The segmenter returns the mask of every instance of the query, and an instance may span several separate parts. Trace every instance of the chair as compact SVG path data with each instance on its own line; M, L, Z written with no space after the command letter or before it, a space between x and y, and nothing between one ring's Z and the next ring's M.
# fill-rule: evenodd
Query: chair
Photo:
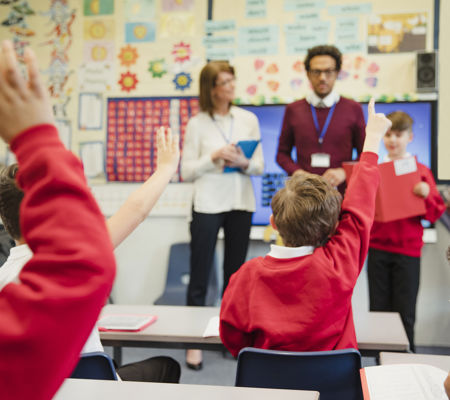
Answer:
M268 350L252 348L247 347L241 350L238 357L236 380L235 386L284 389L312 390L319 391L321 400L363 400L360 377L361 359L360 353L353 349L313 352L295 352Z
M189 243L173 243L170 249L168 268L165 288L163 293L159 298L154 301L154 305L186 305L187 287L189 282L190 270L189 261L190 263L190 247ZM214 306L218 303L219 296L218 281L217 264L215 257L210 275L210 279L207 291L206 302L206 306Z
M111 359L106 353L100 352L93 352L81 354L79 362L72 373L71 378L86 379L111 380L118 380L115 368Z

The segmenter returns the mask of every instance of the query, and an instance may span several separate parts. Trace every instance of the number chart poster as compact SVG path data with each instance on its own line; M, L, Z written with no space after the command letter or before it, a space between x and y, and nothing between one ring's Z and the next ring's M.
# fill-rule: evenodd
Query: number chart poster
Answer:
M171 127L173 134L180 134L180 150L182 147L187 123L190 117L198 113L199 105L197 97L147 97L143 98L109 98L107 108L107 140L106 163L106 175L108 181L133 182L144 182L157 168L157 153L156 136L157 128L161 126ZM179 171L175 181L181 181Z

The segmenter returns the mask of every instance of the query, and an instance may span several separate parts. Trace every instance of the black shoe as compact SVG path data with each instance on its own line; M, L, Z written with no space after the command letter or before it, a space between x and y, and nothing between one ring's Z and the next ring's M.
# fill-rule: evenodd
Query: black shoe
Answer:
M190 363L186 361L186 364L188 368L193 370L198 371L202 369L203 367L203 363L201 362L197 364Z

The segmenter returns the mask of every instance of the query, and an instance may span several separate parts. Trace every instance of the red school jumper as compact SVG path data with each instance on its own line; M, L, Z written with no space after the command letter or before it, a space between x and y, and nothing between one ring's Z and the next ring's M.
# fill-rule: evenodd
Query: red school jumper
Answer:
M362 154L360 161L355 169L355 178L351 181L343 201L340 221L335 233L325 246L316 248L311 255L287 259L279 259L268 256L255 258L244 264L232 277L223 297L220 315L220 338L234 357L246 346L277 350L300 351L317 351L350 348L357 348L352 312L351 299L353 290L367 254L370 231L375 211L375 198L379 180L376 154L367 152Z
M82 349L110 292L115 274L115 259L104 219L86 183L80 161L61 144L55 127L51 125L39 125L28 129L14 138L11 143L11 148L15 153L20 166L17 180L25 195L20 208L22 234L34 255L19 274L20 283L8 283L0 292L0 399L5 400L51 399L65 378L69 376L77 363Z

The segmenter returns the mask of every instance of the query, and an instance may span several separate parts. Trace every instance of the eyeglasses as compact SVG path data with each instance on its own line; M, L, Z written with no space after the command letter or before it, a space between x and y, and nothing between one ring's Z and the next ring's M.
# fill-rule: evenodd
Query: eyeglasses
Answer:
M222 87L228 85L232 83L235 83L236 79L235 77L231 78L230 78L220 82L216 82L215 85L215 86L219 86Z
M327 78L331 77L333 75L337 72L336 69L329 69L323 70L317 69L313 69L309 71L309 73L312 77L316 78L320 77L323 72Z

